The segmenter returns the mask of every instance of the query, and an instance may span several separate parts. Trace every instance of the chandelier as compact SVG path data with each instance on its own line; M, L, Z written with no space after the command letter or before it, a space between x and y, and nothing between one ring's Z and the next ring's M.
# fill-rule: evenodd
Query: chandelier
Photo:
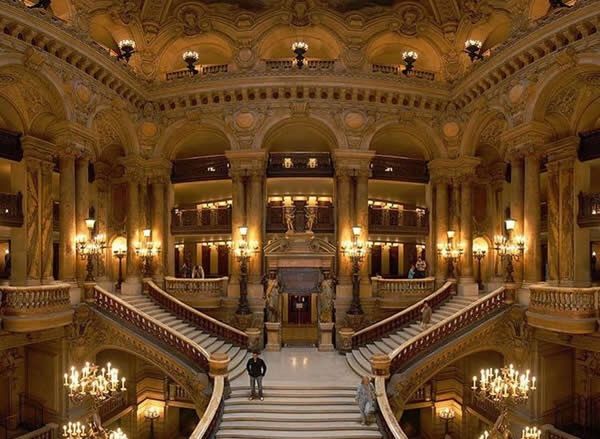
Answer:
M514 271L513 261L519 261L525 250L525 241L523 236L517 236L513 240L511 236L516 224L516 220L509 218L505 220L505 227L509 236L499 235L495 236L494 241L494 248L498 253L502 260L506 262L506 272L505 281L509 283L514 283L514 279L513 275Z
M348 314L355 315L364 314L360 302L360 266L366 255L368 246L365 242L359 239L362 231L362 227L357 225L352 227L352 240L343 242L341 246L341 250L344 255L348 257L352 265L352 301Z
M135 51L136 44L134 40L128 39L123 40L119 41L118 45L120 52L116 59L124 59L128 63L132 55Z
M125 382L125 377L119 378L119 370L112 367L111 362L107 363L106 368L100 368L97 365L86 362L85 366L79 371L73 366L71 367L70 374L64 373L64 386L69 389L68 397L75 403L80 403L85 397L91 397L94 401L97 404L115 395L116 393L126 391Z
M191 75L195 75L199 72L198 71L195 66L195 65L199 58L199 56L198 52L194 51L185 51L183 54L183 59L186 64L187 64L187 68Z
M308 50L308 44L302 41L297 41L292 44L292 50L295 54L295 64L301 69L304 65L305 55Z
M67 422L69 423L63 426L62 438L75 439L93 438L96 439L128 439L126 434L119 428L113 431L106 431L98 428L91 424L87 428L79 422L71 423L73 422Z
M518 404L527 400L530 391L536 390L536 377L530 377L530 370L526 370L525 373L521 373L511 364L499 370L490 368L481 370L478 385L478 377L473 375L473 381L472 390L478 392L481 397L488 399L497 403L509 404Z
M76 249L82 260L87 260L86 268L87 274L85 280L87 282L92 282L95 280L93 274L93 260L101 257L106 247L106 240L103 234L94 234L95 220L92 218L87 218L85 222L89 232L89 238L82 236L78 236L76 240Z
M483 59L483 55L481 54L482 42L478 40L470 39L465 42L465 53L467 53L472 63L476 60Z
M438 244L438 255L445 259L447 263L447 278L454 278L456 273L455 272L456 267L458 262L464 251L463 247L459 245L458 246L454 244L455 231L451 230L447 230L447 242L445 246L442 244Z
M144 277L148 277L152 275L152 259L156 256L161 253L161 248L160 243L152 241L151 236L151 229L144 229L143 234L145 241L143 244L138 242L136 245L135 250L136 255L142 259L142 273Z
M490 435L488 431L486 429L479 437L478 439L488 439Z
M418 58L418 55L416 51L404 51L402 57L403 55L403 60L405 64L405 68L402 72L406 75L408 75L413 72L414 68L414 65Z
M240 239L235 244L234 253L240 265L239 283L240 285L240 297L236 314L243 315L251 314L248 301L247 283L248 279L248 261L258 249L258 243L253 241L249 242L247 238L248 232L248 226L240 226L239 229Z
M530 427L526 426L522 431L521 439L541 439L541 437L542 431L536 427Z

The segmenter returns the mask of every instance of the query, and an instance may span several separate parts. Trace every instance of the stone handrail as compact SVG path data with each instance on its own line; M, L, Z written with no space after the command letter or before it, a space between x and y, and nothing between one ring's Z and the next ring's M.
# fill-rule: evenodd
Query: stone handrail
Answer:
M550 424L545 424L540 428L542 431L542 439L579 439L579 437L570 434L560 430L556 428Z
M236 345L244 347L248 345L248 336L243 332L237 329L196 310L162 290L152 281L144 282L144 292L157 302L161 307L172 312L182 319L192 324L209 333Z
M224 406L225 378L224 376L214 376L213 391L208 405L202 417L190 437L190 439L207 439L213 437L217 430L221 419Z
M548 285L530 285L530 301L527 313L529 324L536 327L569 333L591 333L597 329L597 322L600 312L600 287L583 288L569 287L560 287Z
M59 436L58 431L59 427L58 424L53 423L49 423L43 427L33 431L17 437L16 439L57 439Z
M488 294L464 308L459 312L448 317L435 324L399 346L389 354L391 361L391 372L394 373L414 359L420 354L450 336L456 336L459 331L472 324L480 321L506 306L507 292L503 286Z
M226 296L227 292L228 277L210 278L198 279L200 278L179 278L166 276L165 280L165 291L181 300L191 298L190 296L219 297L223 297Z
M196 343L167 326L116 296L110 293L98 286L94 287L93 295L95 306L102 311L132 325L144 333L156 338L161 342L174 349L194 364L198 365L207 372L209 368L209 353Z
M419 296L426 293L427 295L433 292L435 285L435 277L430 277L419 279L388 279L380 277L371 277L372 289L374 297L383 297L389 294L398 294Z
M2 319L4 330L16 332L28 332L34 330L40 330L67 325L71 321L73 312L70 302L70 284L54 284L22 287L14 286L0 286L0 309L2 313Z
M389 403L386 391L385 377L381 376L375 376L375 389L377 398L377 402L381 419L381 427L383 428L386 438L403 439L408 439L408 437L401 428Z
M387 318L365 328L355 333L352 337L352 347L355 348L385 336L419 319L421 315L421 308L425 299L434 310L450 299L455 292L455 282L446 282L442 287L422 300L407 308Z

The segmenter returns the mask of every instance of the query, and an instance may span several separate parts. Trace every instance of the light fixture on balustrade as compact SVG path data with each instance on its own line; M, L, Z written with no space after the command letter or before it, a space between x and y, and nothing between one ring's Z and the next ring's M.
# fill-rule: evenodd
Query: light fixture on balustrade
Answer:
M484 288L482 280L482 275L481 262L485 257L487 253L487 249L479 244L478 246L474 246L472 251L473 257L477 262L477 282L479 291L483 290Z
M419 57L417 52L412 50L409 50L402 53L405 69L403 70L403 74L408 75L413 72L414 68L414 66L418 58Z
M239 283L240 287L240 296L236 313L240 315L247 315L251 313L248 300L247 284L248 278L248 263L250 258L258 249L258 243L248 241L248 227L244 225L237 228L241 238L233 244L235 244L234 253L240 265Z
M94 282L94 277L93 273L94 265L94 261L101 258L106 248L106 240L104 234L95 234L95 220L91 217L84 220L89 233L89 237L82 235L76 237L76 250L82 260L86 260L86 272L87 272L85 280L87 282Z
M120 53L117 57L119 59L124 59L128 63L131 57L135 52L136 44L134 40L128 39L123 40L119 41L118 45Z
M464 252L462 245L457 245L454 243L455 231L449 229L446 234L447 234L447 242L445 246L442 244L438 244L438 255L442 258L446 260L447 266L447 278L454 278L457 273L456 272L457 265L460 258Z
M532 427L526 426L522 431L521 439L541 439L542 431L535 426Z
M191 51L185 51L182 56L187 68L191 75L195 75L199 72L196 68L196 64L199 58L199 56L198 52L189 50Z
M361 240L360 236L362 232L362 226L356 225L351 228L352 236L352 241L343 241L341 248L342 253L350 260L352 267L352 300L348 314L353 315L361 315L364 313L360 302L360 267L367 253L367 242Z
M481 55L482 42L478 40L470 39L465 42L465 47L464 52L467 53L472 63L476 60L484 59L482 53Z
M150 422L150 438L153 439L154 437L154 424L155 420L159 418L161 416L157 407L151 406L144 411L144 418Z
M117 282L115 286L117 292L121 292L121 288L123 281L123 275L122 262L127 254L127 250L126 241L124 237L117 237L113 242L112 246L113 256L117 258L118 262L118 277Z
M309 49L308 44L302 41L297 41L292 44L292 50L296 56L294 61L297 67L300 69L304 66L305 59L305 55Z
M488 439L490 436L489 432L486 429L479 437L478 439Z
M506 271L505 280L508 283L514 283L514 276L513 278L514 268L513 261L518 262L523 254L525 249L525 240L522 234L513 238L512 234L516 226L516 220L509 218L505 220L505 228L507 232L507 235L497 235L494 239L494 248L506 265L505 270Z
M143 229L144 242L138 242L135 247L135 252L137 256L141 258L142 264L142 273L144 277L150 277L152 274L152 262L153 258L161 253L161 243L152 241L151 233L151 229Z

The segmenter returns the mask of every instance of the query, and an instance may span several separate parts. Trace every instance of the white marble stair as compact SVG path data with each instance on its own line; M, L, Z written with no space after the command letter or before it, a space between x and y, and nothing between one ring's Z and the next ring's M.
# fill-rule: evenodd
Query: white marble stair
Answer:
M228 354L230 359L229 372L229 378L232 380L245 372L245 367L247 360L250 356L247 349L236 346L201 330L196 327L191 323L186 322L170 312L164 309L150 298L146 296L121 296L130 304L134 306L140 311L158 320L162 323L177 331L182 335L197 343L210 353L224 353Z
M346 354L347 362L355 373L362 376L371 374L370 359L372 355L379 354L388 354L411 338L422 332L419 320L385 337L353 350ZM470 298L454 296L453 298L435 310L432 314L431 324L434 324L459 312L474 301Z
M248 401L250 390L248 386L232 386L232 395L225 401L224 414L216 438L221 439L247 438L252 439L286 439L290 438L337 439L366 439L382 437L375 422L368 426L360 425L360 412L354 399L356 388L352 386L306 386L274 385L264 387L264 401L256 400Z

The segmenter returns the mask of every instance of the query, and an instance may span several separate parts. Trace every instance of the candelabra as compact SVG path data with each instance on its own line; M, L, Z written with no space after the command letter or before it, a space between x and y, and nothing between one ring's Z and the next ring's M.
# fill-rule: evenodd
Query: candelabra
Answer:
M93 270L94 266L93 263L95 258L98 261L106 247L106 241L103 234L94 234L95 221L92 217L84 220L89 231L89 238L82 236L78 236L76 240L76 248L82 260L87 260L86 269L87 274L85 280L87 282L93 282L94 280Z
M295 57L295 63L299 69L303 67L305 58L305 55L308 50L308 44L302 41L298 41L293 43L292 48L293 53L294 51Z
M186 64L187 68L191 75L195 75L199 72L198 71L195 66L199 58L199 56L198 52L194 51L187 51L183 53L183 59Z
M505 271L506 271L505 280L508 283L514 283L515 281L513 276L514 270L513 261L518 262L523 254L525 249L525 242L523 236L518 236L513 239L511 235L516 225L516 220L510 218L505 220L505 226L508 236L500 235L496 236L494 240L494 247L501 259L505 262L506 266Z
M451 230L447 230L447 243L444 247L443 243L438 245L438 253L442 258L446 260L447 266L447 278L454 278L457 264L460 258L464 252L462 246L456 246L453 241L454 235L455 237L455 232Z
M476 60L483 59L481 52L482 45L481 41L477 40L467 40L465 43L465 51L468 55L472 63Z
M239 227L239 231L241 238L237 241L234 252L237 259L240 265L240 277L239 281L240 289L240 297L238 307L236 314L247 315L251 313L249 306L248 299L247 285L248 277L248 261L258 248L258 243L250 243L247 239L248 229L247 225Z
M483 290L484 286L483 287L482 276L481 262L485 257L487 252L485 248L481 247L476 247L474 248L473 249L473 256L474 258L477 262L477 269L478 267L477 276L477 282L479 291Z
M347 241L342 244L342 253L350 259L352 266L352 302L348 314L355 315L361 315L363 312L360 301L360 266L366 255L367 251L367 247L363 241L359 239L362 230L360 226L353 226L352 231L353 237L352 241Z
M160 243L153 242L151 239L151 229L143 229L143 235L145 239L145 243L138 243L135 248L135 252L137 256L141 258L142 262L142 275L145 277L150 277L152 274L152 259L159 254L160 254L161 250Z
M541 439L541 437L542 431L536 427L530 427L526 426L522 431L521 439Z
M488 439L490 435L488 431L486 429L479 437L478 439Z
M116 57L119 59L125 59L126 63L128 63L131 57L135 52L136 44L134 40L126 39L119 41L118 46L120 50L120 54Z
M123 280L122 263L123 258L126 256L127 252L126 248L122 247L113 247L113 254L118 260L118 278L116 286L116 290L117 292L121 292L121 288Z
M91 397L96 405L120 392L126 391L125 383L126 379L123 377L119 379L119 370L112 367L111 363L107 363L106 368L99 368L99 366L86 362L85 366L79 372L75 367L71 367L70 374L64 373L64 386L69 389L68 397L77 404L87 397Z
M445 429L444 434L447 435L449 434L449 422L455 418L456 414L454 410L450 407L445 407L441 409L439 413L439 417L445 421Z
M414 64L415 64L418 58L418 56L417 52L413 51L407 51L403 52L403 60L405 64L405 68L402 73L406 75L408 75L413 72L414 68Z
M154 439L154 423L156 419L160 416L158 409L155 407L150 407L144 411L144 418L150 421L150 439Z
M90 432L91 428L90 429L88 425L87 431L85 425L79 422L70 422L69 420L68 424L62 426L63 431L62 436L63 438L76 439L86 438Z
M493 403L499 408L501 413L496 423L495 428L499 429L501 432L508 431L509 427L507 418L509 407L518 405L528 400L530 392L536 390L536 377L530 375L530 371L526 369L525 373L521 373L511 364L500 369L492 369L490 368L481 370L479 380L477 376L473 376L473 383L471 388L477 398L487 399Z

